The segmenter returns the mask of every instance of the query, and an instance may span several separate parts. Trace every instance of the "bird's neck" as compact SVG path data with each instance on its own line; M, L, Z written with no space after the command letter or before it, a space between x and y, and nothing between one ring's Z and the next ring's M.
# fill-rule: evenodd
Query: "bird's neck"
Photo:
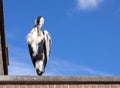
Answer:
M41 33L40 32L41 26L37 26L37 36L40 36Z

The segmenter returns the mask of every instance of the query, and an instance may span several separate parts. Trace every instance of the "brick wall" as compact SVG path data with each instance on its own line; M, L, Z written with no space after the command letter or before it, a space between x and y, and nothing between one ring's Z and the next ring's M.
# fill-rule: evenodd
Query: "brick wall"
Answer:
M44 76L40 77L36 76L0 76L0 88L120 88L120 77L82 77L84 76L80 77L67 76L62 77L54 76Z
M6 48L6 44L5 35L4 23L4 19L3 6L3 0L0 0L0 75L7 75L8 73L8 55L7 57L8 53L7 49L8 50L8 48Z
M32 85L33 84L29 85L25 85L19 84L21 85L16 84L14 85L11 84L7 85L0 85L0 88L120 88L120 85L118 84L111 84L113 85L107 84L102 84L104 85L100 84L56 84L58 85L54 84L48 84L44 85L40 84Z

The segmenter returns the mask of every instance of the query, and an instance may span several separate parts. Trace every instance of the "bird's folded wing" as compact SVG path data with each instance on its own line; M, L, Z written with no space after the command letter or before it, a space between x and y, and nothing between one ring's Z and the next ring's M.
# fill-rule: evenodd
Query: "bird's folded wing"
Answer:
M50 52L52 40L50 34L47 30L45 30L43 31L45 44L46 52L47 59L48 59Z

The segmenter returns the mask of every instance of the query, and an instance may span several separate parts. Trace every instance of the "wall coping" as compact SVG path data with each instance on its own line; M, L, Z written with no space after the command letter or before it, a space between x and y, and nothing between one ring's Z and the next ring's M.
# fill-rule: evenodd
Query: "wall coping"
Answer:
M0 76L0 84L120 84L120 76Z

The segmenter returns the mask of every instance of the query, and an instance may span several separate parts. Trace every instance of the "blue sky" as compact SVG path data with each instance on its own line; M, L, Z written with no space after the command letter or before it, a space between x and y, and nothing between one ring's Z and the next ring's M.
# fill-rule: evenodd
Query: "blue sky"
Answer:
M120 73L119 67L120 67L119 61L120 63L120 0L33 0L4 0L4 13L6 37L6 42L8 43L9 51L9 59L10 63L9 68L9 75L36 75L29 54L26 40L26 36L30 31L34 25L34 19L38 16L43 16L45 19L45 23L42 29L46 29L51 33L52 39L52 44L50 57L45 70L46 70L44 75L67 76L118 76Z

